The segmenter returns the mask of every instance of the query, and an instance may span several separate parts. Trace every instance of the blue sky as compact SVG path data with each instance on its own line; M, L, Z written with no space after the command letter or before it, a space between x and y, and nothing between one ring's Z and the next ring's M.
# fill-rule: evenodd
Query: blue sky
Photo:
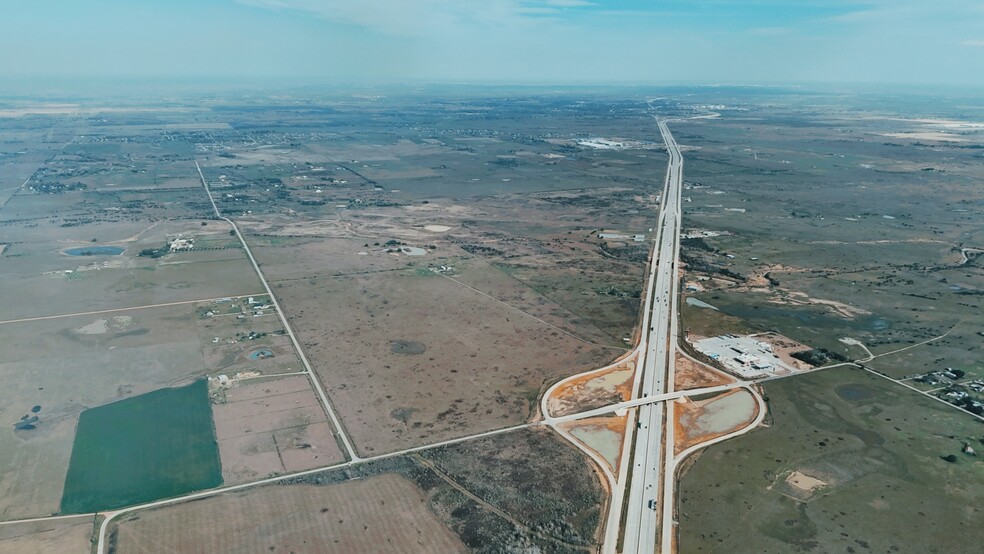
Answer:
M287 78L316 81L368 82L385 81L446 81L470 83L723 83L746 84L807 83L896 83L984 85L984 0L249 0L9 0L0 13L0 77L59 76L211 77L245 79Z

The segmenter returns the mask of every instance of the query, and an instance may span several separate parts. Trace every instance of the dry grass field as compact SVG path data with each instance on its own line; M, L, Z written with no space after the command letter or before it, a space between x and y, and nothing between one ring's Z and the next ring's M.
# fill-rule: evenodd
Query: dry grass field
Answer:
M40 229L30 226L0 226L0 242L9 244L0 258L0 270L5 275L4 290L5 307L2 319L15 319L202 299L260 292L261 288L241 249L229 248L175 253L159 259L138 256L142 250L163 247L168 233L196 233L206 243L211 237L227 237L228 227L220 222L210 222L211 229L197 222L148 222L102 223L88 228L49 226ZM126 250L120 255L96 256L71 256L64 253L66 249L93 245L117 246Z
M978 448L982 425L968 415L866 372L848 367L799 375L766 383L771 423L734 440L709 447L681 478L680 492L681 552L690 552L963 552L972 551L984 538L981 522L981 458L960 452L965 444ZM942 458L953 455L953 463Z
M215 220L194 166L199 160L223 214L238 219L284 304L357 445L366 455L521 422L533 416L536 397L551 381L603 364L621 352L621 338L634 322L636 300L629 289L642 265L604 250L592 239L595 228L641 229L651 214L644 192L663 167L655 152L559 154L575 142L534 142L507 129L477 130L470 119L444 124L411 137L393 137L390 118L403 112L387 102L378 106L340 107L346 135L320 115L192 105L167 110L66 108L4 121L0 197L4 320L257 294L262 288L225 223ZM274 312L237 314L211 302L4 324L0 356L2 419L12 423L41 405L35 426L0 436L0 516L7 518L55 512L79 411L202 376L228 375L235 384L215 397L215 418L227 481L237 481L329 463L341 459L323 414L302 377L270 382L267 376L301 369ZM137 254L160 246L174 232L194 236L197 250L153 258ZM66 248L122 247L122 255L68 256ZM424 249L420 257L385 251L395 246ZM427 270L441 264L458 268L441 277ZM609 125L588 120L577 132ZM584 214L571 216L570 206L590 205ZM34 116L57 125L39 131Z
M539 535L543 550L559 552L582 552L596 549L599 538L599 522L604 512L606 496L598 470L581 452L554 432L543 427L508 433L425 451L421 456L430 462L437 471L478 498L506 513L528 534ZM496 552L497 543L477 542L483 552ZM467 538L475 532L465 525L462 531ZM522 534L514 531L514 537Z
M605 364L623 354L636 326L653 223L666 166L650 109L667 118L686 155L685 224L718 232L683 244L688 277L704 284L692 296L718 309L683 305L683 326L695 336L775 330L813 347L858 357L862 349L840 342L849 336L882 353L959 328L940 341L873 361L872 367L896 377L952 365L978 375L982 264L980 131L964 129L953 143L904 111L980 120L976 103L945 98L928 101L724 87L612 91L497 89L388 92L368 97L333 91L170 97L167 107L91 106L106 101L73 99L32 112L16 102L1 105L0 151L0 320L260 293L261 285L227 224L216 219L195 166L199 162L221 213L240 225L361 455L374 455L535 419L537 398L552 382ZM768 384L775 425L709 450L684 478L680 497L683 549L785 551L833 544L843 549L945 543L932 535L977 539L979 462L958 449L980 438L962 414L923 397L911 398L866 374L818 372ZM0 484L0 520L57 511L78 413L87 408L207 375L232 377L232 386L211 389L225 480L238 482L342 460L323 413L304 377L270 377L301 369L276 313L239 313L208 303L0 324ZM580 452L546 429L534 428L296 478L293 483L131 514L115 528L115 551L589 552L597 549L597 530L606 499L594 469ZM749 404L738 392L680 407L682 442L724 432ZM624 398L631 369L571 382L558 413ZM0 549L74 551L90 525L65 525L0 536ZM570 427L615 464L621 419L605 418ZM136 255L178 232L194 235L201 249L154 258ZM723 382L726 378L681 358L675 383L679 389ZM125 248L120 256L69 256L64 249L104 245ZM816 491L804 509L781 492L791 481ZM895 532L841 531L848 519ZM602 137L626 142L627 148L601 149L586 145ZM39 406L34 428L12 429Z
M254 552L292 553L354 552L443 554L468 551L459 539L430 509L422 491L411 482L395 474L387 474L330 486L297 485L264 487L237 494L228 494L195 502L143 512L126 517L112 529L115 554L128 554L163 552Z
M375 454L519 423L532 416L535 401L544 385L562 376L602 365L611 355L607 349L591 346L453 281L429 272L409 270L282 282L275 287L308 354L361 453Z
M48 554L52 553L73 554L81 554L88 553L92 546L90 540L94 531L93 519L84 517L76 519L5 525L0 527L0 554Z

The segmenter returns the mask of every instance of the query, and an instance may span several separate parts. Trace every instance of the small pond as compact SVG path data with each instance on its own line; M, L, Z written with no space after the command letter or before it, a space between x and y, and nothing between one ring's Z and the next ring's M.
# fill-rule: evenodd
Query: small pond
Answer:
M110 256L122 254L125 250L124 248L115 246L105 246L95 245L93 246L77 247L64 250L63 252L71 256Z

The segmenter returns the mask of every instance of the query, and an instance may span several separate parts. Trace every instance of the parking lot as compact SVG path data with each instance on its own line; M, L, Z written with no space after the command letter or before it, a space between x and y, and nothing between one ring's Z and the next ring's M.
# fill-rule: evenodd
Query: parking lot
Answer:
M730 335L723 335L694 342L695 348L712 359L720 362L729 370L746 379L760 378L775 375L781 375L801 370L778 356L773 345L765 336L753 335L744 336Z

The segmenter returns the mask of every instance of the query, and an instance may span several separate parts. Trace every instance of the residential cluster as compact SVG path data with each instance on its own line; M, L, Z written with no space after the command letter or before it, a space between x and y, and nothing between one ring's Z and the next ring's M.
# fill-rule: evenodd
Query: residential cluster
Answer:
M933 371L917 376L912 380L931 386L941 385L934 393L937 397L958 407L978 415L984 415L984 379L978 377L968 381L960 381L966 377L966 372L960 369L948 367L942 370Z

